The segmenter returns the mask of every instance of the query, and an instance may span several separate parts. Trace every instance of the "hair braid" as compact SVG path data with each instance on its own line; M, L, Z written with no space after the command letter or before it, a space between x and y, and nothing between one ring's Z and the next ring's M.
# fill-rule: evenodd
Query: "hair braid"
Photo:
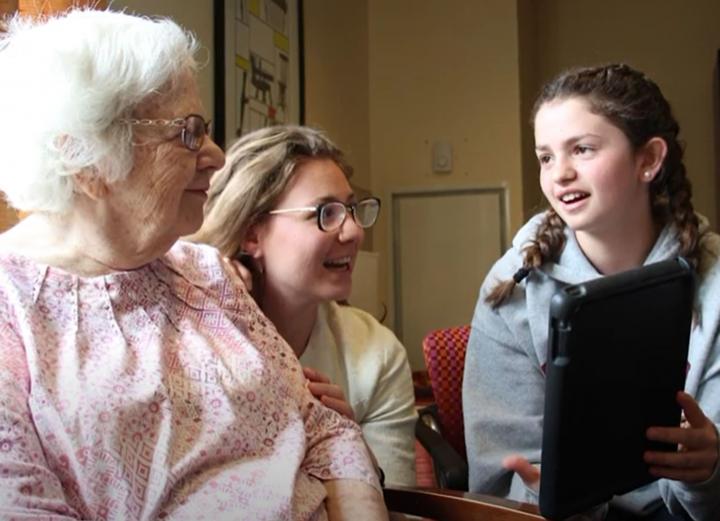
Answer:
M497 308L511 295L516 285L520 283L533 269L537 268L547 261L557 259L565 243L565 237L564 232L565 224L554 210L548 209L545 213L544 218L538 227L535 239L531 240L523 248L523 263L510 280L504 281L499 281L486 297L485 301L490 304L492 308Z
M700 256L699 239L699 222L691 201L692 190L682 158L683 152L682 148L677 140L670 140L666 138L668 145L668 155L661 171L651 185L651 200L654 217L661 222L672 221L676 227L680 244L680 254L684 257L697 269L699 265Z

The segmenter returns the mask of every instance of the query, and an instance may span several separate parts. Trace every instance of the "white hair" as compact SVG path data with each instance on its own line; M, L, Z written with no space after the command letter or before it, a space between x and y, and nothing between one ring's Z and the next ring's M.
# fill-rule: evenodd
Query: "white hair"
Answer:
M83 171L92 173L111 183L127 176L132 167L132 127L118 120L130 116L137 105L152 95L172 86L182 72L196 69L195 53L198 45L193 36L169 19L150 19L113 11L74 10L40 22L18 16L9 21L6 33L0 34L0 187L11 205L19 210L64 213L70 208L73 198L73 175Z

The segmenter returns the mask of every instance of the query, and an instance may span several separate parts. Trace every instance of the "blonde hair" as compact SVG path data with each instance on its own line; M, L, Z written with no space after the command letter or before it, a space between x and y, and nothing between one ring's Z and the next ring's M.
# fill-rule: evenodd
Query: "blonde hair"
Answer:
M205 207L205 217L201 229L187 239L217 247L224 256L240 259L242 245L249 229L261 220L266 213L272 209L291 179L298 164L309 159L329 159L335 162L347 177L352 176L352 168L346 163L343 152L320 131L308 127L292 125L283 125L259 129L240 138L227 150L225 166L212 177Z

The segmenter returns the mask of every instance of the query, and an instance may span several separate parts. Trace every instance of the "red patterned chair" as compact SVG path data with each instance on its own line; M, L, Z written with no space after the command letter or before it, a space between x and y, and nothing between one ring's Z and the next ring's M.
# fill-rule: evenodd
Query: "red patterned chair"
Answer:
M423 352L434 397L434 404L421 410L416 430L416 438L430 454L437 482L440 487L466 491L468 487L468 474L462 410L462 385L465 354L470 332L470 325L434 330L427 334L423 341Z

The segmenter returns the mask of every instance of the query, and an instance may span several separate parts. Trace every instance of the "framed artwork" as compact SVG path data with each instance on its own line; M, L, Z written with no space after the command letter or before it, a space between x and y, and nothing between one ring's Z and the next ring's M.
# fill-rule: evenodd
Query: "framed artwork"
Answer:
M716 56L715 71L713 81L713 89L714 93L713 98L715 142L714 152L716 179L720 179L720 49L718 49ZM720 204L716 204L716 223L720 224ZM720 183L716 183L716 201L720 201Z
M304 118L304 97L302 17L302 0L214 0L215 64L215 138L220 145L228 145L241 135L255 129L276 124L289 123L303 124Z

